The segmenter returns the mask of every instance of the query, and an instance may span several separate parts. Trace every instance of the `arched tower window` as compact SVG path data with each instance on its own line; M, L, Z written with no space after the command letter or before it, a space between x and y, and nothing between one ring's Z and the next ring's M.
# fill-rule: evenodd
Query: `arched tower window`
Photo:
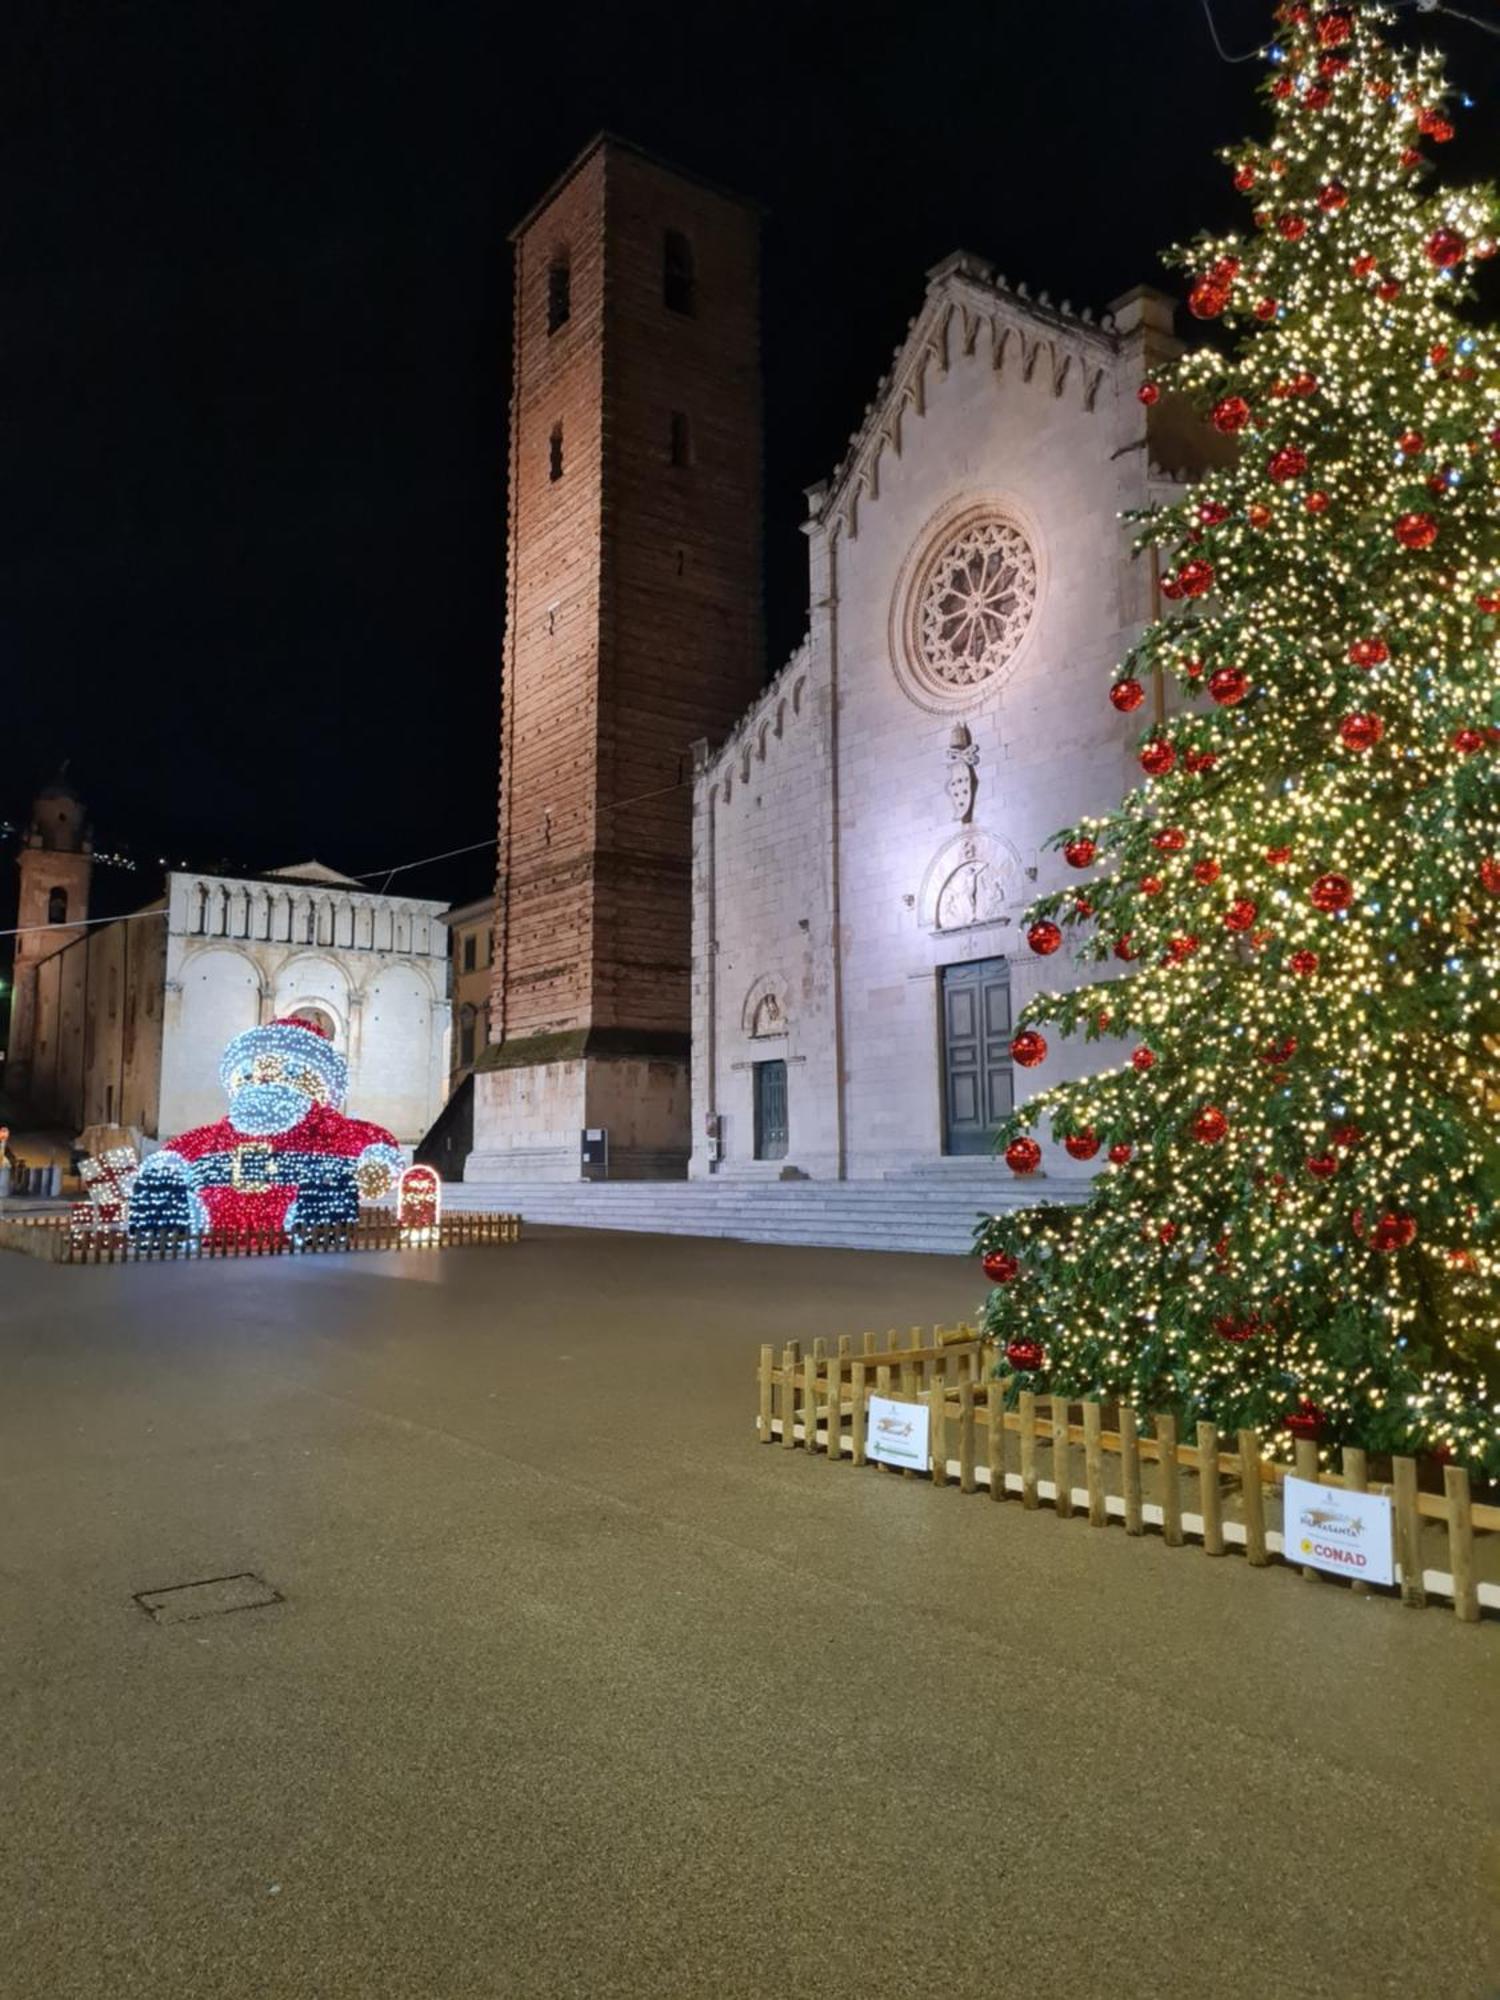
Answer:
M695 264L693 247L688 237L680 231L669 229L663 233L663 303L672 311L688 316L695 314Z
M49 893L47 922L53 925L64 924L67 920L68 898L66 889L62 887L53 887Z
M571 310L571 281L570 254L567 244L559 244L554 248L548 268L547 291L547 329L550 336L569 321Z
M564 466L563 426L560 420L552 426L549 438L549 481L556 482L562 478Z

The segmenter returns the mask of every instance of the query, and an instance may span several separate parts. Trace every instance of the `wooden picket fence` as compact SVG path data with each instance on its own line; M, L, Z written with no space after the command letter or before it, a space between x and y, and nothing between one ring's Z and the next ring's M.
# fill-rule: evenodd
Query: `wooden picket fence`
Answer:
M1291 1467L1264 1459L1256 1431L1240 1430L1227 1450L1215 1425L1199 1422L1192 1444L1179 1439L1174 1417L1140 1416L1130 1408L1021 1394L1006 1408L1007 1379L993 1375L993 1347L966 1326L865 1336L858 1351L846 1335L833 1347L818 1338L805 1358L798 1343L760 1347L758 1441L804 1448L909 1480L919 1474L867 1460L868 1398L873 1394L925 1405L930 1413L930 1479L969 1494L985 1491L997 1502L1014 1493L1029 1510L1049 1502L1059 1516L1084 1518L1097 1529L1118 1518L1131 1536L1156 1526L1168 1547L1183 1547L1191 1534L1209 1557L1241 1545L1250 1566L1266 1566L1276 1554L1295 1565L1267 1516L1287 1472L1345 1490L1392 1496L1399 1594L1406 1605L1420 1609L1431 1595L1449 1598L1460 1621L1477 1622L1483 1609L1500 1611L1500 1585L1477 1578L1475 1538L1500 1533L1500 1507L1474 1501L1466 1469L1446 1465L1441 1495L1419 1490L1417 1461L1395 1456L1389 1482L1369 1478L1365 1451L1344 1448L1339 1473L1320 1465L1316 1443L1298 1439ZM1424 1567L1423 1521L1441 1524L1447 1536L1448 1571ZM1376 1587L1355 1579L1347 1587L1361 1594ZM1183 1506L1185 1481L1198 1511ZM1304 1567L1303 1576L1336 1580ZM1073 1484L1080 1463L1084 1484Z
M457 1212L443 1215L435 1229L403 1232L391 1211L365 1210L353 1225L325 1225L296 1232L246 1231L207 1233L197 1237L186 1232L162 1231L149 1238L133 1239L115 1227L77 1232L67 1214L26 1216L0 1220L0 1249L9 1248L59 1264L139 1263L253 1256L300 1255L345 1252L451 1248L513 1243L520 1239L521 1216L509 1213Z

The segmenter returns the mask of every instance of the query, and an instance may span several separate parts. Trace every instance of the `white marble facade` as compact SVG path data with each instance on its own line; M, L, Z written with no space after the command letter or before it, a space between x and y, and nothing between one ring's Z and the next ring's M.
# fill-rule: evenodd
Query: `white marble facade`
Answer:
M959 253L932 272L924 305L836 475L809 493L810 604L808 638L722 747L699 746L695 774L692 1175L870 1178L979 1148L955 1108L969 1084L955 1076L970 981L982 985L989 1019L987 1105L1081 1072L1083 1049L1057 1046L1038 1070L994 1070L1008 983L1011 1018L1040 987L1079 976L1064 950L1046 961L1029 953L1018 918L1031 898L1071 874L1043 842L1079 814L1111 806L1138 776L1132 746L1152 709L1121 719L1105 699L1113 665L1154 613L1151 557L1133 557L1124 512L1176 488L1152 459L1180 464L1192 442L1180 412L1145 410L1136 393L1147 367L1173 350L1169 304L1149 291L1129 294L1102 323L1011 289L980 261ZM1042 1170L1061 1180L1081 1171L1048 1142Z

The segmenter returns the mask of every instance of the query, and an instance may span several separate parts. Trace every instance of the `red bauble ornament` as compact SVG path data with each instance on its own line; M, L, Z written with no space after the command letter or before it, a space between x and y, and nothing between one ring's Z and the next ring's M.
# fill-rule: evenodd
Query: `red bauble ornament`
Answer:
M1080 919L1090 919L1095 913L1094 906L1084 895L1077 895L1074 901L1074 911Z
M1047 956L1057 951L1062 943L1062 932L1053 921L1042 919L1031 925L1027 933L1027 941L1032 952L1040 956Z
M1319 515L1327 511L1331 503L1329 494L1321 489L1315 489L1305 496L1304 505L1307 511L1312 514Z
M1195 953L1199 947L1199 940L1195 933L1171 937L1168 942L1166 957L1169 963L1180 964Z
M1348 656L1351 662L1363 668L1372 668L1385 662L1390 656L1389 646L1377 636L1355 640L1349 647Z
M1313 975L1318 969L1320 961L1317 953L1304 949L1293 953L1288 961L1290 970L1299 976L1306 977Z
M1381 280L1376 287L1376 296L1381 302L1390 303L1400 296L1404 286L1399 279L1392 277Z
M1257 177L1254 167L1247 163L1238 167L1233 176L1233 185L1238 192L1249 192L1256 184Z
M1218 526L1228 518L1230 509L1224 504L1216 501L1205 501L1198 506L1198 518L1205 526Z
M1145 698L1145 687L1135 678L1126 678L1114 683L1109 692L1110 703L1121 713L1129 713L1138 708Z
M1246 510L1247 520L1252 529L1263 530L1271 521L1271 509L1262 503L1250 503Z
M1190 598L1198 598L1207 594L1213 587L1215 573L1212 564L1201 558L1194 558L1183 564L1177 572L1177 582L1183 595Z
M1306 218L1288 211L1277 217L1276 226L1278 233L1286 240L1292 242L1298 241L1305 234L1307 227ZM1310 102L1313 93L1308 93Z
M1433 367L1439 367L1447 357L1449 351L1447 345L1443 343L1437 343L1429 349L1428 359Z
M1353 16L1342 10L1335 10L1324 14L1318 19L1314 31L1315 37L1319 46L1326 49L1344 46L1353 36Z
M1221 865L1214 857L1203 857L1194 863L1192 872L1196 881L1205 886L1211 885L1218 880L1222 870Z
M1251 417L1251 407L1243 396L1231 395L1220 400L1212 410L1211 419L1216 429L1225 434L1237 433L1247 426Z
M1393 525L1393 532L1398 542L1405 548L1411 550L1422 550L1431 546L1438 537L1438 524L1431 515L1423 512L1406 512L1399 516Z
M1096 842L1087 837L1079 837L1066 843L1063 849L1063 855L1068 864L1077 869L1083 869L1091 865L1097 854Z
M1389 1254L1409 1247L1416 1239L1418 1228L1415 1218L1405 1211L1383 1212L1370 1231L1368 1238L1370 1248L1378 1252Z
M1132 1157L1133 1149L1128 1142L1116 1142L1108 1147L1107 1158L1110 1163L1117 1166L1122 1166L1128 1163Z
M1362 1129L1356 1124L1345 1122L1330 1127L1330 1139L1334 1145L1345 1148L1352 1148L1362 1143L1364 1136Z
M1378 267L1378 260L1372 253L1362 253L1352 260L1351 271L1356 278L1369 277Z
M1272 95L1279 100L1285 100L1291 97L1294 87L1292 77L1283 75L1275 79L1271 87Z
M1183 595L1182 586L1174 574L1161 577L1159 584L1161 595L1170 601L1179 601Z
M1164 1247L1170 1247L1179 1233L1178 1225L1168 1222L1161 1225L1156 1233L1159 1241Z
M1489 894L1500 895L1500 858L1486 857L1480 862L1479 877L1482 886Z
M1080 1161L1086 1161L1094 1158L1100 1148L1100 1141L1092 1128L1085 1128L1082 1132L1067 1135L1063 1142L1065 1149L1071 1158Z
M1168 774L1175 767L1176 753L1172 745L1164 739L1153 739L1146 744L1139 753L1139 763L1149 776L1162 776Z
M1476 596L1475 601L1476 608L1486 615L1493 615L1500 612L1500 595L1489 595L1481 594Z
M1384 733L1384 722L1377 714L1358 712L1345 717L1339 725L1339 735L1343 744L1352 751L1363 752L1370 750L1379 743Z
M1010 1051L1013 1061L1023 1068L1035 1067L1045 1060L1048 1050L1048 1045L1043 1035L1032 1029L1026 1029L1017 1034L1011 1042Z
M1227 1118L1220 1108L1210 1105L1201 1108L1194 1117L1191 1126L1191 1135L1198 1142L1204 1144L1217 1144L1227 1136L1229 1128Z
M1162 892L1163 886L1162 878L1149 874L1140 878L1139 890L1142 895L1154 897Z
M1298 1047L1297 1037L1289 1034L1282 1042L1269 1045L1259 1053L1261 1060L1273 1066L1278 1066L1290 1061Z
M1136 956L1129 933L1124 933L1117 941L1114 946L1114 956L1123 962L1132 962Z
M1407 147L1400 152L1398 164L1403 168L1409 170L1423 163L1423 156L1419 148Z
M1449 269L1463 261L1467 251L1467 239L1458 231L1447 226L1432 232L1424 246L1427 259L1437 269Z
M1231 1315L1222 1315L1214 1318L1212 1324L1214 1332L1224 1340L1237 1344L1251 1340L1260 1329L1260 1324L1254 1316L1240 1320Z
M1339 1163L1337 1157L1331 1153L1307 1157L1304 1163L1305 1171L1314 1178L1324 1180L1332 1178L1338 1171Z
M1422 133L1438 144L1448 143L1454 136L1455 128L1449 120L1433 112L1425 112L1419 122Z
M1327 212L1336 212L1344 208L1348 201L1347 190L1337 181L1325 184L1319 191L1317 198L1319 208Z
M1145 1072L1154 1067L1156 1060L1154 1053L1147 1047L1142 1046L1137 1048L1132 1054L1130 1058L1131 1065L1138 1071Z
M1013 1370L1023 1373L1033 1373L1042 1369L1046 1354L1040 1342L1029 1338L1017 1338L1008 1343L1005 1350L1005 1358Z
M1138 400L1145 406L1152 406L1159 402L1161 394L1160 388L1156 383L1148 381L1141 384L1137 391Z
M1288 862L1291 858L1293 850L1290 845L1279 845L1266 848L1264 858L1268 864L1274 866L1281 866Z
M1462 727L1452 733L1450 744L1454 751L1462 755L1473 754L1485 747L1485 737L1483 732L1471 727Z
M1228 286L1210 276L1196 280L1190 291L1188 301L1190 312L1198 319L1211 319L1220 316L1228 305L1230 296Z
M1175 827L1168 827L1160 830L1151 836L1152 845L1162 852L1174 853L1182 850L1186 843L1186 835L1182 829Z
M985 1253L982 1259L982 1267L986 1276L995 1284L1010 1284L1020 1273L1020 1263L1015 1257L1003 1251L996 1250Z
M1425 449L1425 439L1422 433L1414 429L1409 429L1400 434L1397 440L1398 449L1406 456L1415 456Z
M1307 455L1300 447L1289 445L1276 450L1267 463L1266 470L1269 477L1277 482L1284 482L1300 476L1307 468Z
M1302 1398L1295 1409L1283 1417L1283 1425L1296 1438L1310 1440L1317 1438L1325 1419L1323 1411L1307 1398Z
M1211 699L1219 705L1235 705L1243 699L1249 687L1249 680L1244 670L1237 666L1226 666L1218 669L1210 676L1207 685Z
M1258 913L1257 906L1252 900L1241 898L1234 900L1224 914L1223 921L1226 928L1233 932L1242 932L1250 930L1254 924Z
M1011 1170L1020 1177L1034 1173L1041 1161L1041 1149L1037 1141L1026 1135L1015 1139L1006 1147L1004 1157Z
M1325 913L1333 913L1348 909L1352 904L1354 897L1354 888L1348 878L1339 873L1331 872L1317 878L1310 891L1310 899L1316 908Z
M1254 318L1265 323L1273 320L1276 316L1278 308L1277 302L1274 298L1266 297L1257 301L1253 309Z
M1190 773L1199 774L1212 770L1217 762L1217 753L1205 750L1191 750L1185 753L1184 761L1186 768Z

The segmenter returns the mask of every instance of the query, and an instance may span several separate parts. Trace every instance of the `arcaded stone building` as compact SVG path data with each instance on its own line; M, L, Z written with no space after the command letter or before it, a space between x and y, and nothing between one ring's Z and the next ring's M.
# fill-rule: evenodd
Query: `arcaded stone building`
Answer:
M349 1061L351 1109L415 1146L441 1107L445 1093L448 1043L448 936L441 903L376 893L315 861L249 878L171 870L161 898L126 917L41 941L51 945L24 966L25 1003L13 1017L10 1052L11 1084L41 1119L77 1131L100 1125L123 1125L148 1140L162 1139L224 1115L218 1067L223 1048L242 1029L290 1014L315 1019ZM22 850L22 908L27 908L28 850ZM86 910L87 876L77 891Z
M1155 573L1119 516L1172 490L1159 465L1187 468L1199 446L1178 409L1143 407L1136 393L1147 367L1172 349L1170 303L1139 290L1100 322L1007 285L983 260L958 253L931 272L925 299L841 466L808 496L809 618L806 641L724 741L699 745L694 797L693 1175L870 1178L991 1151L994 1128L1020 1091L1047 1087L1089 1060L1080 1046L1060 1045L1038 1070L1012 1072L1013 1019L1040 986L1078 977L1064 953L1043 962L1028 952L1019 919L1027 903L1069 872L1043 843L1077 815L1110 808L1137 776L1130 746L1144 717L1120 718L1105 699L1112 666L1155 613ZM1061 1179L1079 1170L1048 1144L1043 1170Z
M578 1177L581 1130L608 1129L615 1173L682 1175L689 1155L691 743L723 736L761 684L760 564L761 452L758 337L758 214L750 204L670 169L622 141L597 138L513 232L515 297L498 877L488 1045L475 1060L471 1177Z

